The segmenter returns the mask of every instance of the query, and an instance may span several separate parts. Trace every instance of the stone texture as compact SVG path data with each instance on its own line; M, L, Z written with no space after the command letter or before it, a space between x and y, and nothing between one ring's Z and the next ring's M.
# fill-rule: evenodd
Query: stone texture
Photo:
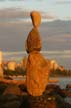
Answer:
M42 45L41 44L41 40L40 35L37 28L33 28L29 34L26 41L26 51L29 53L34 50L39 51L41 50Z
M5 90L3 94L3 95L10 94L18 95L22 95L22 92L18 86L14 85L9 85Z
M36 11L32 11L30 15L32 20L33 25L34 27L38 27L40 25L41 21L41 17L40 13Z
M43 93L45 89L47 84L48 84L49 72L50 72L49 67L50 63L49 65L49 61L48 63L47 61L39 52L35 51L34 51L30 53L28 57L27 68L26 72L27 70L26 80L27 85L27 89L30 95L35 96L39 96L43 94L41 93Z
M21 98L16 95L11 94L7 94L5 95L1 95L0 98L0 108L20 108L21 104Z

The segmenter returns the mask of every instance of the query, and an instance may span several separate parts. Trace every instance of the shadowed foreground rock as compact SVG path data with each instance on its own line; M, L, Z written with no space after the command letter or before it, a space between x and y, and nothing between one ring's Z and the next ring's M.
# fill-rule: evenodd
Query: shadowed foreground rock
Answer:
M0 98L0 108L20 108L21 104L21 98L16 95L10 94L6 94L8 95L1 95Z
M0 87L4 88L3 89L3 90L0 95L0 108L71 108L71 104L70 104L66 102L65 103L66 96L67 98L66 94L61 95L61 94L63 91L60 87L61 86L49 84L46 88L45 91L42 96L37 96L33 97L35 96L30 96L27 91L26 87L23 85L18 85L20 86L13 85L15 86L11 85L9 87L9 83L8 86L6 83L6 85L2 83L2 85L0 82ZM13 90L13 92L6 91L9 93L5 93L6 90L10 87L12 86L11 91ZM21 92L23 92L22 96L19 92L21 89ZM62 92L58 92L61 91L62 91Z
M47 86L45 91L42 96L38 96L37 98L35 97L30 96L29 98L29 102L31 106L31 108L71 108L71 102L70 104L65 101L66 97L67 97L66 93L63 92L63 89L59 88L61 87L57 85L51 85L53 84Z
M3 94L3 95L12 94L20 96L22 95L22 92L18 86L14 85L9 85L5 90Z

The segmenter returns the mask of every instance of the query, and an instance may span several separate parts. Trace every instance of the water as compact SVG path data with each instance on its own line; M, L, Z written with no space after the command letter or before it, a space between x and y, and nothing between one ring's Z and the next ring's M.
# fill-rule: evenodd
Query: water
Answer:
M52 79L56 79L60 82L55 83L58 85L63 89L67 87L66 86L67 84L71 84L71 77L58 77L60 78L56 77L58 78L50 78Z
M71 77L63 77L59 78L50 78L53 79L58 79L59 81L59 82L55 84L59 85L62 89L65 89L67 84L70 84L71 86ZM71 97L67 97L66 96L65 101L71 104Z
M62 65L63 66L67 69L71 69L71 50L69 51L43 51L41 52L46 59L55 60L57 60L55 61L59 64L57 65ZM29 55L25 52L27 51L19 51L17 52L4 52L3 55L3 60L6 61L13 60L17 62L23 59L25 57Z

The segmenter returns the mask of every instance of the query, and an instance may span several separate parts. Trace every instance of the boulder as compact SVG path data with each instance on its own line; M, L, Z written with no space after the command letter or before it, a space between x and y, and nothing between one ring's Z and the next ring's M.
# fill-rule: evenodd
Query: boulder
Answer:
M40 13L36 11L32 11L30 14L32 21L34 27L38 27L40 25L41 21L41 17Z
M2 66L0 64L0 78L3 78L4 76L4 74Z
M21 98L13 94L8 94L4 95L1 95L0 98L0 108L20 108L21 104Z
M43 55L36 51L34 51L30 53L28 57L27 66L26 73L27 71L26 80L27 89L30 95L35 96L39 96L43 94L41 93L43 93L45 89L47 84L48 84L49 75L50 71L49 67L50 65L48 61L47 63L47 61L43 56Z
M15 71L16 67L16 62L12 61L11 60L8 64L7 69L8 67L8 71L9 70Z

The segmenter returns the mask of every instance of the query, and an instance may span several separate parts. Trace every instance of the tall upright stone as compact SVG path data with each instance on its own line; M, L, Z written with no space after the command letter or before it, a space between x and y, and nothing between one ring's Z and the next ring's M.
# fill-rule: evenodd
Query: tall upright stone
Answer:
M2 63L3 59L3 54L1 50L0 52L0 78L3 78L3 70L2 65L3 61Z

